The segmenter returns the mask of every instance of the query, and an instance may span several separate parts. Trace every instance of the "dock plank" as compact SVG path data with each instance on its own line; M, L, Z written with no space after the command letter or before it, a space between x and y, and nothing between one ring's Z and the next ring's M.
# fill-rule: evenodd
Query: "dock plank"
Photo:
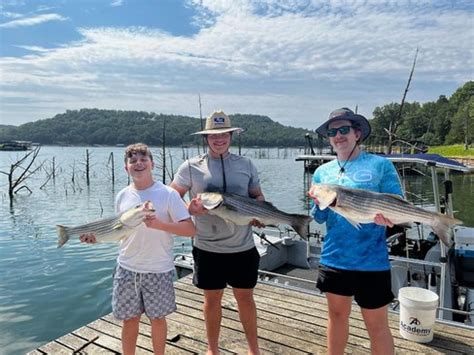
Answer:
M326 344L327 308L325 297L318 294L283 288L273 284L259 282L254 292L258 315L258 335L262 354L303 354L327 352ZM204 318L202 313L203 301L203 291L193 286L191 276L175 281L177 311L168 316L168 333L166 354L201 354L206 352L207 346ZM71 354L74 350L86 345L82 353L121 353L121 322L109 314L34 350L30 354ZM389 324L394 340L397 354L412 353L451 354L471 354L474 347L474 334L472 330L442 323L436 323L434 340L430 343L422 344L407 340L400 336L398 314L389 313ZM222 301L222 322L220 345L222 354L237 354L246 353L246 340L239 318L237 305L230 288L226 288ZM365 354L370 352L370 342L359 306L354 305L350 320L350 332L346 352L356 354ZM137 354L148 354L153 352L150 335L151 328L149 318L142 316L140 326L140 332L137 342Z

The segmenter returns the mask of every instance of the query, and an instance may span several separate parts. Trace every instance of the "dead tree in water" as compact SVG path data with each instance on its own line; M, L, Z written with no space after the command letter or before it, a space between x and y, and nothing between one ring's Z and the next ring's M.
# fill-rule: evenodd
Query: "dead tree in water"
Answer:
M86 180L87 186L90 186L90 154L88 149L86 149L86 161L85 165L86 171Z
M40 163L38 166L34 167L33 166L39 153L41 147L38 146L20 159L14 163L10 165L10 171L0 171L2 173L8 176L9 187L8 188L8 192L10 200L10 204L12 204L14 195L21 189L27 189L31 193L33 192L24 184L26 180L43 167L43 163ZM19 176L15 178L15 174L20 170Z
M111 173L112 185L116 184L115 183L115 170L114 155L112 151L109 156L109 157L107 165L111 164Z
M396 117L392 117L390 121L389 127L387 131L388 135L388 139L386 151L386 154L391 154L395 133L402 120L402 112L407 94L415 68L418 51L417 48L415 55L411 71L409 77L407 85L404 92L400 106L399 111Z
M45 166L44 167L44 171L46 175L46 180L40 187L41 190L45 188L49 181L52 179L54 184L56 178L57 172L58 170L56 166L55 157L52 158L51 168L49 172Z

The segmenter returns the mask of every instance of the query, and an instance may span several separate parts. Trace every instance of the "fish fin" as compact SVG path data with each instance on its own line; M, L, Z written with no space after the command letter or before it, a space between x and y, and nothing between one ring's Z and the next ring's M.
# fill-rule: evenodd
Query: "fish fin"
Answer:
M361 228L361 224L356 221L350 218L350 210L344 207L338 206L331 209L335 210L334 211L346 219L347 221L348 222L357 229L360 230Z
M58 248L62 247L69 239L69 236L66 230L66 227L65 227L61 225L56 225L57 232L58 236Z
M239 212L238 208L230 204L226 204L225 206L225 210L226 208L227 210L235 212Z
M330 203L320 202L318 205L318 206L320 210L324 210L330 206L332 202Z
M267 201L255 200L255 201L256 204L260 204L267 207L268 208L272 210L279 211L271 202Z
M382 193L387 196L401 201L406 202L411 204L410 202L406 200L401 196L397 194L386 193Z
M124 226L124 224L120 222L119 222L113 226L112 229L115 230L119 230L123 228Z
M308 240L309 229L308 227L309 223L314 219L312 217L304 215L296 215L291 226L299 236L301 236L304 240Z
M357 229L360 230L361 228L361 227L360 223L357 222L349 218L345 217L344 217L349 223Z
M448 248L452 246L453 242L453 234L451 228L452 225L456 225L463 224L463 222L459 220L443 214L438 214L434 219L431 225L433 230L438 237Z

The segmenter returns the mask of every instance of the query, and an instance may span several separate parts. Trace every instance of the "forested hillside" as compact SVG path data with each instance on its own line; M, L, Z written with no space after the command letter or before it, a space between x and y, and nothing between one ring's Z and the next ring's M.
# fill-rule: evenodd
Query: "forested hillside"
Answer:
M463 85L449 98L443 95L439 96L438 100L434 102L429 102L422 104L417 102L405 103L399 118L400 104L396 103L391 103L375 109L371 123L373 131L370 143L379 142L383 144L387 139L387 130L391 123L396 125L395 138L399 140L410 141L421 141L428 145L457 144L455 143L472 144L474 136L474 80Z
M140 141L152 145L161 145L163 140L163 128L166 123L165 141L168 146L177 146L185 144L198 144L201 138L190 134L201 129L201 121L197 118L185 116L157 114L148 112L92 109L83 109L79 110L69 110L52 118L28 123L18 126L0 126L0 140L25 140L45 144L78 145L106 145L127 144ZM391 126L394 140L413 141L421 141L428 145L439 145L460 143L466 145L472 144L474 134L474 80L463 85L449 98L442 95L434 102L421 103L415 102L406 102L400 111L400 103L391 103L375 108L372 117L367 117L371 122L373 132L367 144L385 144L388 138L387 129ZM245 146L277 147L302 146L305 141L305 133L315 133L301 128L284 126L266 116L237 114L231 116L233 125L247 129L241 136L241 143Z
M170 146L178 146L184 144L198 144L201 137L190 134L201 129L201 121L196 118L181 116L157 114L145 112L91 109L69 110L63 114L59 114L52 118L24 124L18 127L10 126L0 126L0 140L26 140L46 144L79 145L83 144L90 145L94 144L103 145L129 144L136 142L144 142L150 145L161 145L163 140L163 133L164 121L166 125L165 143ZM308 130L284 126L265 116L230 114L233 126L247 128L246 132L241 135L241 143L245 146L300 146L304 144L304 137Z

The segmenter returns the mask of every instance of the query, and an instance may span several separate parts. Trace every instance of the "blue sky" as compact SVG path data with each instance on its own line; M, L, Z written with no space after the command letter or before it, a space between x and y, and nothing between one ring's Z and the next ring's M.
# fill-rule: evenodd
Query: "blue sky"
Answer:
M441 95L450 96L460 85L474 78L474 2L466 0L222 0L1 0L0 5L0 123L17 125L50 117L68 110L87 108L134 110L199 117L199 93L201 97L203 115L207 116L216 109L222 109L227 113L249 113L266 115L282 124L313 129L335 108L348 106L371 118L375 107L401 101L416 50L420 50L407 101L435 101Z

